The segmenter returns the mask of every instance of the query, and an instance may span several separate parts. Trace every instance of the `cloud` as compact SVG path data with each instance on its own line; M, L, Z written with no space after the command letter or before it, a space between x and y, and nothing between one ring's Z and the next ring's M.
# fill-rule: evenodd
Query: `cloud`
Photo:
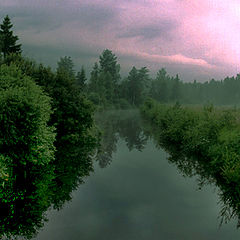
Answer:
M144 60L150 65L150 69L160 64L169 67L170 71L182 71L182 76L188 76L192 68L195 73L208 78L214 77L224 73L236 74L240 69L239 59L240 53L240 36L239 27L240 3L236 0L225 1L221 0L204 0L200 1L188 0L163 0L159 1L153 0L65 0L20 0L0 0L1 7L0 12L3 17L7 14L11 17L14 27L14 31L18 35L26 53L35 56L41 55L41 61L49 63L54 61L63 54L73 55L76 61L92 64L103 49L110 48L124 60L124 66L132 60L144 64ZM189 71L184 73L185 68Z
M73 22L77 22L80 27L86 27L93 31L99 30L111 21L112 24L117 15L117 10L113 7L108 7L101 4L89 4L82 1L60 1L53 0L49 1L32 1L22 0L21 4L9 5L2 7L2 12L5 12L11 16L16 23L18 29L31 29L37 31L48 31L49 29L53 29L58 28L66 24Z
M120 38L126 38L139 37L144 40L149 40L157 38L162 38L170 40L172 37L172 31L177 28L177 23L170 20L166 20L164 19L160 21L159 20L159 24L155 23L147 25L139 26L133 26L130 28L122 31L118 36Z
M203 59L192 58L184 56L185 55L178 54L166 56L164 55L151 54L144 52L124 52L120 53L123 55L127 55L136 57L149 62L153 62L162 64L162 63L188 65L198 66L199 67L211 69L218 68L214 65L212 65Z

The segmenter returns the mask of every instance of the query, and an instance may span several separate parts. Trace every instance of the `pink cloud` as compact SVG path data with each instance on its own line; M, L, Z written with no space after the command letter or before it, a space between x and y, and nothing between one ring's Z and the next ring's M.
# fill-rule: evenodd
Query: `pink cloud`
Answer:
M143 60L161 64L164 63L169 63L178 64L191 65L212 69L216 68L216 66L210 64L204 60L202 59L193 58L187 57L183 55L179 54L171 55L167 56L163 55L151 54L144 52L140 52L126 51L122 50L120 53L122 54L120 55L126 55L133 56L139 58Z

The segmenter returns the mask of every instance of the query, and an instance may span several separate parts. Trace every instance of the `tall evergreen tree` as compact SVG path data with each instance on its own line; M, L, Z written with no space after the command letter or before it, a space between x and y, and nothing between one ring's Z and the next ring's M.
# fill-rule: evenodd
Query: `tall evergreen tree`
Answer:
M11 29L13 26L11 23L9 16L7 15L4 19L2 24L0 26L0 39L1 43L0 45L1 49L1 53L3 53L4 57L11 53L21 53L21 44L16 44L19 38L18 37L13 35L13 31L11 31Z
M176 101L178 101L179 100L181 96L179 95L181 95L180 92L180 80L178 74L177 74L175 78L173 80L172 92L171 96L171 100Z
M142 103L147 94L147 91L149 76L148 72L150 71L145 67L140 68L142 69L138 69L134 66L129 73L128 80L129 89L128 93L129 97L129 103L133 105L138 106Z
M114 94L114 99L113 99L116 103L116 101L119 97L119 89L120 71L120 66L117 62L117 58L115 54L113 54L111 50L107 49L105 50L104 50L99 58L100 70L100 72L105 74L109 73L111 76Z
M71 57L64 56L66 57L61 57L59 62L57 63L58 65L57 69L57 73L65 74L68 75L69 78L75 78L74 64L71 58Z
M100 72L104 72L105 73L109 72L113 78L114 84L117 84L119 79L120 79L120 73L119 75L120 70L120 66L117 62L117 58L115 54L113 54L111 50L107 49L103 51L101 56L99 58L100 68Z
M167 101L168 93L167 82L169 82L169 77L167 74L166 70L163 68L157 72L157 74L156 79L152 81L152 85L150 91L150 96L155 99L161 102L165 102Z
M129 73L128 79L129 89L129 101L132 105L136 105L138 101L137 101L139 90L138 71L135 66L134 66Z
M87 80L85 70L83 66L82 65L81 71L77 73L76 79L77 85L81 88L79 89L84 90L86 83Z
M98 83L99 71L99 67L97 62L96 61L91 72L90 80L89 83L88 88L89 92L96 92L94 93L98 92Z

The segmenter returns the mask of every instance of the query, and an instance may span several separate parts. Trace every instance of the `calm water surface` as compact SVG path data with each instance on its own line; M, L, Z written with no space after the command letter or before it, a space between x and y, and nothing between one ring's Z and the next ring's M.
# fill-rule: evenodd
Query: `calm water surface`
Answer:
M48 212L49 221L35 239L41 240L45 239L58 240L74 239L93 240L97 239L112 240L161 240L222 240L240 239L240 232L236 228L236 220L224 225L219 228L219 218L220 206L218 202L217 190L212 186L204 186L200 191L197 183L196 178L184 178L175 165L167 163L167 155L163 150L156 147L152 139L147 138L143 132L140 119L137 113L121 112L98 117L99 125L104 128L102 152L97 156L97 160L94 164L94 171L76 191L72 193L73 198L71 202L66 203L61 211L52 210Z

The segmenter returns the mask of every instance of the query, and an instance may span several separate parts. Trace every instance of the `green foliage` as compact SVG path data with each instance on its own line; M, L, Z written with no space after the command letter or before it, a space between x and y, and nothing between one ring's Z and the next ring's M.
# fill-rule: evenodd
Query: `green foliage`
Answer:
M92 93L92 92L97 93L99 92L98 87L98 82L99 70L98 63L95 63L93 68L91 72L90 83L89 81L88 87L88 91Z
M120 66L117 62L117 57L110 50L106 49L102 53L99 58L99 64L95 63L93 68L88 86L88 91L89 99L91 99L93 103L103 106L105 108L110 108L114 105L118 105L119 95L119 84L120 76L119 72L120 70Z
M0 203L1 219L0 236L4 235L10 238L10 235L24 235L30 238L30 232L34 233L36 228L42 225L42 212L47 210L48 206L45 201L46 195L42 195L43 192L36 193L35 188L36 184L35 180L37 169L41 170L41 174L37 175L39 180L54 158L55 149L54 145L55 137L54 128L49 126L48 122L52 113L50 101L50 97L46 96L41 88L33 80L22 73L15 65L1 65L0 68L0 146L0 181L1 185L0 190ZM28 195L33 192L37 195L34 200ZM51 181L46 175L42 181ZM44 183L40 186L45 186Z
M152 98L160 102L166 102L168 101L169 93L168 85L169 77L167 74L166 70L163 67L162 69L158 71L156 78L156 79L153 80L151 84L150 95Z
M58 65L57 69L57 73L63 75L63 73L67 77L71 79L75 77L74 65L72 60L71 57L68 57L66 56L62 58L61 57L58 63L56 64Z
M138 106L144 102L142 101L146 98L147 92L147 84L149 80L149 76L148 74L149 70L145 67L138 69L135 67L133 67L129 73L129 75L125 82L122 83L125 85L122 89L124 91L128 90L127 91L126 97L129 102L132 106ZM123 94L122 94L123 96L125 95Z
M152 124L154 137L159 144L168 151L171 155L170 161L176 163L180 169L184 171L188 176L196 172L203 179L205 178L217 185L222 191L221 196L222 200L231 210L232 214L240 217L240 152L240 131L239 120L240 112L235 110L217 110L211 105L206 105L203 109L197 108L184 108L179 105L171 106L162 105L158 104L149 98L141 108L142 115ZM230 209L224 208L222 213L224 217L228 218L226 212Z
M1 214L0 239L4 236L10 239L16 236L21 236L31 239L43 225L46 220L45 213L50 206L61 208L65 202L71 199L71 193L83 181L83 177L88 175L92 170L92 154L98 143L99 137L93 121L94 106L84 95L86 78L84 69L75 77L74 65L70 57L61 58L55 73L49 68L21 56L20 45L15 44L18 38L12 35L10 22L6 17L1 29L10 30L8 42L15 45L9 45L7 50L3 48L4 41L0 41L2 51L4 55L0 62L0 154L0 208ZM113 102L113 88L109 87L112 83L112 76L107 72L101 72L101 78L105 85L104 98ZM1 40L5 37L0 34Z
M85 71L84 67L82 67L80 72L78 72L76 76L76 80L77 86L79 86L82 92L83 91L84 91L86 87L86 82L87 80Z
M41 64L37 65L34 61L26 59L18 55L10 55L4 60L9 64L15 63L23 72L25 74L32 77L52 99L51 100L52 109L56 110L50 116L50 123L56 126L57 139L63 138L66 134L68 137L68 141L77 142L81 141L82 135L84 132L89 130L93 125L93 119L92 117L94 109L93 105L85 97L80 89L76 87L75 77L73 75L73 64L71 59L67 57L60 59L58 66L57 73L54 73L49 67L45 67Z
M118 101L117 105L115 106L119 109L128 109L132 108L132 107L126 99L122 98L121 97Z
M16 164L20 163L25 165L29 162L40 165L44 165L53 159L54 151L53 142L55 138L55 134L53 132L53 128L48 126L48 122L50 118L51 111L50 98L45 95L40 87L35 84L29 77L23 76L21 72L14 66L10 66L2 65L0 68L0 99L1 103L0 110L0 144L1 154L6 157L8 157L8 165Z
M0 158L0 204L1 218L0 237L5 236L10 239L18 235L31 239L43 225L46 220L45 213L50 206L61 208L65 202L71 200L71 193L83 181L83 177L88 175L92 170L92 160L91 156L98 143L98 133L93 124L93 116L94 106L79 91L70 75L61 70L56 74L52 72L50 68L46 68L42 65L38 65L31 61L25 60L21 61L22 57L15 55L9 55L6 60L10 66L4 65L0 66L0 147L1 151ZM54 128L48 125L55 125L57 134L53 133ZM39 86L27 75L31 76L41 87ZM51 96L51 98L44 94L43 90ZM14 61L18 66L12 65ZM24 75L19 68L23 69ZM53 113L51 107L55 109ZM56 140L53 146L56 134Z
M108 73L111 75L113 82L113 83L115 86L117 85L120 78L120 73L119 75L120 70L120 66L117 62L117 58L115 54L113 54L111 50L107 49L103 51L99 58L100 72L104 73Z
M2 24L0 26L0 48L1 46L0 50L3 54L5 58L9 53L21 53L21 44L16 44L19 38L18 37L13 35L13 31L11 31L11 29L13 26L11 23L10 19L7 14L7 16L4 19Z

